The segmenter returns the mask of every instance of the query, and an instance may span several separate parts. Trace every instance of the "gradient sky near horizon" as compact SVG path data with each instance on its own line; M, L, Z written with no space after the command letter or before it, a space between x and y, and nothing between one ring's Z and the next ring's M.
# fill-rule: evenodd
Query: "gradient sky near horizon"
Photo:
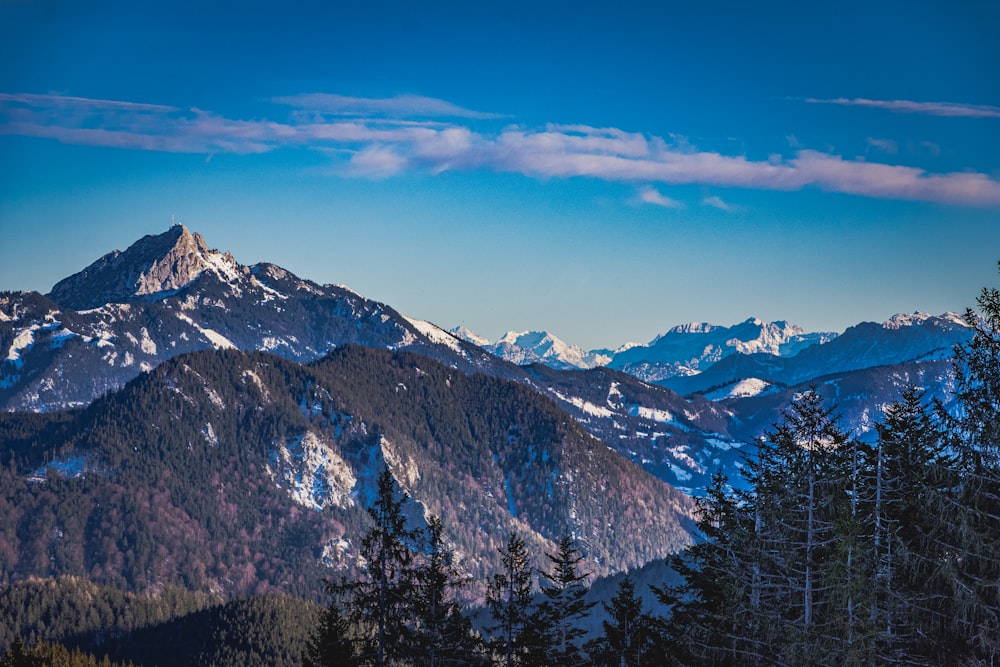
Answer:
M544 330L589 349L647 340L683 321L734 323L753 316L829 331L914 310L938 313L973 306L981 286L996 285L1000 240L1000 2L912 0L817 2L408 2L246 3L4 1L0 11L0 290L48 289L109 251L168 228L173 217L245 265L268 260L315 282L339 284L447 329L462 324L493 340L507 330Z

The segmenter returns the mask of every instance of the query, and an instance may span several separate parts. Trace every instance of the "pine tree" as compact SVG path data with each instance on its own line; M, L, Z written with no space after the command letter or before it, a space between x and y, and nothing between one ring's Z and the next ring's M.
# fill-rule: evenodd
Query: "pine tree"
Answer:
M603 606L610 618L602 622L603 634L588 644L588 649L593 663L599 667L650 667L663 665L665 657L656 650L656 646L653 619L643 610L642 600L636 595L634 585L630 577L626 576L621 582L614 598Z
M357 664L351 626L349 620L342 613L338 605L334 600L322 611L318 625L310 634L301 658L302 667L350 667Z
M881 663L934 664L947 658L947 652L942 650L946 640L941 631L947 624L950 589L948 568L940 566L949 560L949 516L956 507L948 497L959 481L954 458L946 450L946 440L939 422L923 405L923 395L917 388L908 388L899 401L885 408L885 419L878 429L878 439L872 452L867 485L871 534L870 607L868 615L874 640L873 653Z
M445 543L443 525L439 517L430 516L426 530L426 547L423 559L416 569L414 606L416 630L410 653L412 664L430 667L444 667L448 665L473 665L479 663L480 649L477 639L473 633L469 619L463 615L461 606L454 594L462 584L459 573L454 566L452 553Z
M487 590L487 604L496 623L491 629L494 634L494 648L501 656L503 667L511 667L522 664L524 655L531 648L527 644L528 628L533 615L531 590L532 584L532 568L529 562L524 540L516 533L512 531L505 546L498 549L503 570L493 575Z
M384 667L405 656L413 641L412 624L415 578L413 548L417 546L419 536L416 531L407 528L403 508L409 496L398 488L389 468L383 468L378 477L377 495L372 506L368 510L372 523L361 544L361 554L366 563L364 576L360 581L335 583L328 588L333 595L346 597L347 618L368 632L357 641L361 663Z
M569 667L584 664L584 657L579 646L579 639L586 633L580 624L596 603L586 601L585 597L589 589L586 582L589 575L578 570L583 557L573 537L565 536L560 539L555 554L546 554L551 566L551 572L540 572L541 577L546 581L541 587L544 598L540 606L534 626L541 638L538 644L541 650L543 664L555 667L562 666Z
M760 526L755 537L766 559L762 563L761 610L767 613L760 622L778 630L778 635L769 641L775 661L796 664L842 664L847 635L844 620L846 595L836 595L848 582L844 551L840 550L838 526L850 512L849 469L844 466L848 437L836 427L831 411L824 409L818 392L810 391L798 396L781 421L767 435L767 447L762 448L760 466L755 480L756 500Z
M683 663L713 665L848 664L864 653L866 636L859 609L864 607L863 535L859 501L864 462L863 449L839 430L815 391L798 396L784 416L760 442L756 455L743 469L749 489L738 494L728 494L724 479L717 475L705 498L699 501L701 540L691 547L673 565L685 580L684 586L653 590L673 612L666 633L671 650Z

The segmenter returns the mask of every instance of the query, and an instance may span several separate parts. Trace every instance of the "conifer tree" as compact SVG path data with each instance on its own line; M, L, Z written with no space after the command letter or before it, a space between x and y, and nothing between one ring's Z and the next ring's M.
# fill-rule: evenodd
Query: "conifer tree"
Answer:
M490 630L495 633L493 645L504 667L511 667L522 664L529 647L526 641L533 612L532 605L532 568L529 562L524 540L516 532L512 531L505 546L498 548L503 570L494 575L488 586L486 601L496 624Z
M588 574L579 570L583 556L574 539L569 536L563 536L558 543L556 553L545 554L551 565L551 572L540 572L541 577L547 582L542 584L541 589L544 596L534 624L541 638L538 644L542 650L543 664L555 667L564 666L569 667L584 664L584 657L578 642L586 631L579 625L596 603L586 601L585 597L589 589L586 583Z
M357 642L361 663L384 667L405 656L413 642L412 623L415 577L413 548L418 544L418 532L407 528L403 508L409 496L398 487L388 468L383 468L379 474L377 492L373 505L368 510L372 523L361 544L361 554L365 561L365 572L362 580L351 582L344 581L329 586L331 594L347 598L347 615L350 620L366 630L366 635Z
M948 515L954 511L954 505L948 497L958 483L954 457L946 451L946 440L939 422L923 405L923 395L917 388L908 388L899 401L886 407L884 421L879 427L867 484L870 515L872 564L869 583L871 590L869 617L874 637L873 653L882 663L931 664L945 659L942 630L947 624L950 582L947 570L939 565L948 561Z
M830 412L823 408L818 392L810 391L798 396L781 421L767 436L768 447L762 448L756 487L760 527L756 536L762 553L769 554L764 566L768 585L761 586L762 608L770 613L761 621L777 629L780 634L769 642L771 649L779 652L771 659L794 664L837 664L847 638L841 621L844 611L833 592L847 583L842 558L846 555L839 550L837 524L849 511L844 508L850 503L848 471L843 467L847 436L837 428Z
M350 622L341 611L337 602L333 601L322 611L318 625L309 635L301 659L302 667L350 667L357 664L355 649Z
M660 603L670 611L669 619L660 622L666 652L676 664L752 664L754 656L760 655L765 638L756 622L760 613L758 592L755 606L754 587L760 573L760 563L754 559L753 528L721 473L715 473L704 497L696 498L697 524L701 539L671 559L671 567L682 577L682 583L671 586L652 588Z
M664 664L665 657L656 650L656 645L653 620L643 609L642 600L636 595L634 585L630 577L626 576L620 583L615 597L603 606L610 618L602 622L603 634L598 638L590 642L587 647L594 665L601 667L658 667Z
M444 541L444 527L439 517L431 516L427 522L425 555L416 570L414 608L416 627L414 639L410 654L412 664L430 667L444 667L450 665L475 665L479 660L480 648L472 630L470 620L463 615L461 605L455 597L455 592L462 584L459 573L454 566L452 553Z

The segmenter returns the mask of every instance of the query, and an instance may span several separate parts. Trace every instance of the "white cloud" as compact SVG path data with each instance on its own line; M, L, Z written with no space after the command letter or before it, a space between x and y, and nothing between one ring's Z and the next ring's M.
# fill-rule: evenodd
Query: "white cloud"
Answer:
M651 186L647 186L640 189L638 195L640 201L651 204L667 208L683 208L684 206L681 202L664 195Z
M302 147L333 155L351 155L343 173L381 179L409 170L437 173L447 170L479 169L518 173L538 179L584 177L645 185L640 200L664 206L674 201L657 193L654 184L691 184L782 191L810 188L869 197L925 201L968 206L1000 207L1000 181L986 174L972 172L932 173L921 169L878 162L845 159L835 154L797 148L789 159L775 153L762 160L698 149L682 138L654 136L612 128L596 128L583 125L550 125L538 130L511 125L489 135L455 122L414 122L375 116L344 117L294 113L284 121L231 119L198 109L185 110L169 106L43 95L0 95L0 133L49 138L67 143L139 150L204 154L223 153L262 153L288 147ZM885 140L870 139L872 147L892 148Z
M811 98L805 98L805 102L815 104L830 104L844 106L857 106L881 109L899 113L909 113L938 116L959 117L1000 118L1000 106L980 105L946 102L919 102L908 100L877 100L862 98L833 98L829 99Z

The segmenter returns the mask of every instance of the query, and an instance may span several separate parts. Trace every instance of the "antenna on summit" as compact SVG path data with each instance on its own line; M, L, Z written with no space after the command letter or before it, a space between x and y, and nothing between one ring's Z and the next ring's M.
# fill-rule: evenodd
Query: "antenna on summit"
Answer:
M175 221L175 214L172 213L171 215L171 219L172 227L176 226L177 223Z

